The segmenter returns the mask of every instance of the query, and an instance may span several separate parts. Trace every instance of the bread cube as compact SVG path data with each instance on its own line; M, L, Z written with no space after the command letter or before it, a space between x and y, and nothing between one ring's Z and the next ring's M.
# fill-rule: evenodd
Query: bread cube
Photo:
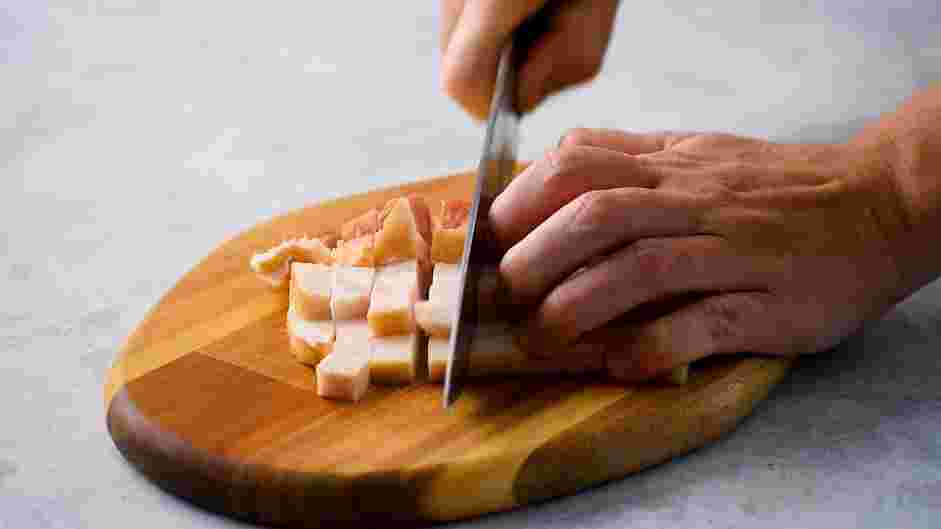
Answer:
M287 326L290 342L291 351L300 363L315 366L332 351L335 338L335 329L332 320L320 321L309 321L302 318L290 308L287 315Z
M318 238L298 238L287 240L266 251L253 255L250 262L251 269L259 274L275 272L282 269L286 263L293 261L298 262L330 264L333 260L330 249Z
M373 235L379 230L379 210L374 208L346 222L341 226L340 233L340 238L347 241L359 238L365 235Z
M260 279L267 283L273 288L281 288L287 286L290 274L290 262L324 263L330 264L333 258L330 250L321 239L313 238L299 238L287 240L269 250L253 255L250 261L250 267Z
M363 267L335 265L333 271L332 300L332 313L334 321L364 319L368 313L376 269Z
M429 382L438 383L443 382L445 377L449 352L449 338L433 337L429 338L427 346L427 377Z
M290 273L290 263L285 262L282 267L269 272L256 272L256 276L274 289L281 289L289 285Z
M463 253L468 227L470 203L464 200L447 200L442 201L440 214L434 219L433 226L430 255L432 261L438 263L459 263Z
M350 266L369 267L375 267L374 242L375 234L366 234L355 239L349 240L342 240L338 242L338 246L334 252L334 258L336 263Z
M373 336L370 340L370 380L376 384L397 385L404 385L421 379L424 368L423 363L419 357L419 352L422 341L417 332L405 335L389 336Z
M453 301L449 302L445 302L437 300L417 301L414 306L414 315L417 325L428 334L433 337L447 338L450 334L452 322L457 306Z
M330 303L333 279L333 275L330 266L317 263L310 263L294 262L291 266L291 275L290 304L295 313L301 318L307 320L331 320L331 315Z
M369 358L367 353L353 354L345 354L335 350L317 365L316 370L317 394L325 398L357 402L364 396L369 386L370 380Z
M510 375L555 374L577 374L603 371L604 367L603 351L580 351L576 354L542 358L531 357L516 344L513 327L502 323L481 325L476 331L469 356L468 376L475 377ZM449 351L449 339L434 336L429 339L427 350L428 380L437 383L443 380L446 370Z
M385 266L377 270L367 315L367 319L374 336L386 336L406 334L411 334L415 329L412 306L417 297L417 263L412 261Z

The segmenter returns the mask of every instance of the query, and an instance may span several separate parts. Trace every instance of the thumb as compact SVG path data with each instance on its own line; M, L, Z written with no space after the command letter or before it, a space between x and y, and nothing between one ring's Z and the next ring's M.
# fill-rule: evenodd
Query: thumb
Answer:
M518 105L523 112L531 111L545 98L567 87L591 80L599 73L610 38L618 5L618 0L576 0L556 5L550 21L550 29L535 41L527 52L519 77Z
M442 60L441 83L443 91L458 102L464 109L477 119L486 119L495 85L500 53L503 46L516 28L527 18L543 7L547 0L522 0L512 1L490 0L469 0L463 7L459 18L446 46Z

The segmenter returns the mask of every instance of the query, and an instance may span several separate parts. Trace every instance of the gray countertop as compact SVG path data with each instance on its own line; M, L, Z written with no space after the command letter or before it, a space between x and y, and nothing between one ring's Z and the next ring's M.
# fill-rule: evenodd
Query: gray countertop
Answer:
M105 372L119 343L176 279L221 240L269 216L315 201L474 165L482 133L437 91L437 14L429 2L227 2L220 0L87 0L79 2L10 2L0 9L0 412L0 528L241 527L165 494L134 472L116 452L105 430L101 390ZM635 476L560 501L460 524L467 527L821 527L940 527L941 511L941 286L936 282L829 353L806 360L734 434L703 450ZM536 157L570 126L606 126L635 129L714 129L792 140L824 141L843 138L869 117L892 108L917 87L941 77L941 24L936 0L904 2L788 2L765 0L692 9L675 2L624 2L605 72L593 86L558 97L524 124L524 153Z

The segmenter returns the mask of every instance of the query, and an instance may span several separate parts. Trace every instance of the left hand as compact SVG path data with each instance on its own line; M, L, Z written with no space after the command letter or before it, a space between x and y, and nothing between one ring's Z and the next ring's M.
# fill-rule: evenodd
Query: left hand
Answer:
M878 316L918 287L905 243L911 217L890 170L859 144L786 145L722 134L638 134L601 130L577 130L567 135L558 147L522 172L493 204L490 218L497 235L508 249L500 269L516 300L535 307L524 341L533 352L576 354L580 347L604 347L609 374L624 381L647 379L707 355L745 351L781 355L817 352L835 344L869 318ZM692 293L696 299L657 317L626 325L606 325L642 305Z

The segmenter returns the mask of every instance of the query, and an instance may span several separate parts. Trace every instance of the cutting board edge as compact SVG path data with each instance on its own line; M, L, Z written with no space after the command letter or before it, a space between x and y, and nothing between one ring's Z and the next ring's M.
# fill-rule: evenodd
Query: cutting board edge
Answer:
M569 458L574 457L569 447L582 446L587 465L568 465L580 469L596 470L590 464L598 450L598 437L604 438L607 446L615 451L618 446L638 446L637 440L640 436L636 430L625 432L619 424L607 418L607 429L597 428L592 436L585 433L593 428L585 422L578 424L541 446L528 457L514 486L514 495L521 504L537 503L573 494L585 489L630 475L649 467L655 466L708 445L735 431L738 427L787 375L796 359L787 357L754 356L742 358L726 376L726 395L714 395L717 399L731 404L722 408L723 413L710 413L700 409L695 420L681 421L666 425L665 432L650 432L652 449L647 456L637 457L636 451L631 457L635 459L606 474L567 475L565 479L549 476L542 470L562 452ZM562 488L550 488L546 484L564 484ZM676 424L680 430L670 430ZM605 409L599 416L607 415ZM685 424L690 429L681 430Z
M713 424L689 436L669 435L666 442L656 439L654 451L625 465L597 474L590 474L596 467L586 466L588 473L560 479L539 471L546 461L573 459L589 461L598 453L631 444L638 434L633 430L626 438L617 423L608 422L608 428L597 430L592 443L578 437L557 442L534 443L493 456L459 457L444 464L433 461L407 467L403 473L380 469L358 473L342 472L308 472L228 459L190 445L173 433L162 430L136 410L126 388L119 389L107 410L107 428L117 449L136 470L165 491L184 498L207 510L250 522L295 527L327 524L362 528L393 515L361 503L378 486L386 493L414 503L413 518L401 517L401 511L396 511L392 526L463 520L491 513L502 512L572 494L622 478L702 448L731 433L788 373L793 359L758 357L743 359L727 374L727 378L742 378L758 370L763 377L760 384L729 384L738 392L733 405L718 416L704 412L684 425ZM450 488L473 478L497 474L512 486L457 496L450 489L437 490L438 482ZM346 509L292 511L284 506L317 500L335 505L353 501L357 506ZM357 519L323 517L311 520L311 511L333 514L358 513ZM583 426L579 424L570 428L577 431Z

